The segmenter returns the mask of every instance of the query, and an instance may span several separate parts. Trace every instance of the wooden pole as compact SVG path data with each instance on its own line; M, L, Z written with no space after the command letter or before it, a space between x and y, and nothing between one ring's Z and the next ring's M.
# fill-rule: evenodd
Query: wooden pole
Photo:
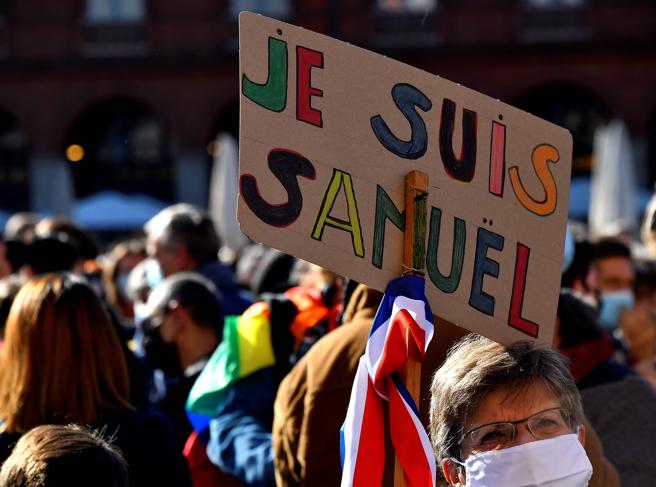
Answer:
M405 227L404 238L403 275L414 274L423 275L424 271L425 253L428 185L428 174L418 171L412 171L406 176L405 193ZM421 373L421 358L416 347L411 347L408 351L409 358L407 363L401 372L401 377L405 386L419 408L419 400ZM394 487L405 487L408 483L397 456L395 458ZM409 343L409 337L406 337L406 342Z

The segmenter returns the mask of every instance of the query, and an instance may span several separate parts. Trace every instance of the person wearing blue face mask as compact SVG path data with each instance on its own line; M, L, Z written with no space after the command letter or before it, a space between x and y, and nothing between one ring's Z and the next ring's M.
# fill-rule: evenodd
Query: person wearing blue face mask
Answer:
M656 390L630 367L617 361L613 355L613 341L599 326L595 308L581 296L569 290L561 290L558 308L555 345L569 360L569 367L581 393L584 412L601 440L608 458L617 469L623 485L634 487L652 487L656 478L656 424L652 419L656 404Z
M531 486L586 487L591 479L592 467L583 447L586 433L580 395L563 357L552 349L534 346L531 342L519 342L507 348L486 338L470 334L451 350L446 361L435 373L431 389L430 424L431 442L448 484L459 487L520 487Z
M634 305L633 285L635 278L635 272L630 249L620 240L612 238L606 238L596 242L595 249L594 271L596 275L597 290L600 308L599 320L604 329L611 332L618 328L620 324L620 318L623 311L632 309Z

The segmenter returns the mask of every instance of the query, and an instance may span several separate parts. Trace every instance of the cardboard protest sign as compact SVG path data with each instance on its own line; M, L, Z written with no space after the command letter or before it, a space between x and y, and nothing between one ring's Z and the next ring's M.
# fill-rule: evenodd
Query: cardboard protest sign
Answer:
M426 291L434 314L505 344L524 338L551 342L559 289L568 202L572 141L569 132L503 103L439 77L354 46L288 24L251 13L240 14L240 192L237 211L242 231L253 239L325 267L382 291L388 282L401 274L405 175L415 169L429 174L426 256Z

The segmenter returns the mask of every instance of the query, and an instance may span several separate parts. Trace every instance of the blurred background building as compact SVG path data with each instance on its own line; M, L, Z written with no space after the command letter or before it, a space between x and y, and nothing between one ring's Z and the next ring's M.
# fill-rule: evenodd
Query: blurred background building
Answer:
M382 53L505 101L568 128L574 135L572 217L587 220L595 134L612 120L622 122L632 155L620 164L634 174L637 210L642 209L656 177L656 2L648 0L104 0L4 0L0 2L0 208L3 217L19 210L71 213L96 230L134 227L167 202L181 201L207 206L213 161L221 152L218 133L238 134L238 62L237 17L240 10L257 11ZM132 220L123 215L126 208L134 213Z

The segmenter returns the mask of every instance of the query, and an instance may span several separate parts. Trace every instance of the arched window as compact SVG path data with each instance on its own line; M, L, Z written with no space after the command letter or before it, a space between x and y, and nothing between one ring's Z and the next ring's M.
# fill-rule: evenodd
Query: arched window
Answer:
M588 0L522 0L522 19L520 31L520 39L526 42L577 42L587 39L590 35L590 24L587 9Z
M28 165L29 146L26 135L20 126L17 119L10 113L0 109L0 209L8 211L26 210L29 204Z
M130 193L138 192L145 193L160 199L169 200L173 198L171 141L163 121L146 105L131 99L119 98L98 103L92 106L79 116L70 131L66 149L66 157L71 163L75 182L76 196L81 197L105 189L112 189Z
M147 52L147 37L145 0L86 0L82 33L83 41L81 48L84 55L95 57L110 57L141 56Z

